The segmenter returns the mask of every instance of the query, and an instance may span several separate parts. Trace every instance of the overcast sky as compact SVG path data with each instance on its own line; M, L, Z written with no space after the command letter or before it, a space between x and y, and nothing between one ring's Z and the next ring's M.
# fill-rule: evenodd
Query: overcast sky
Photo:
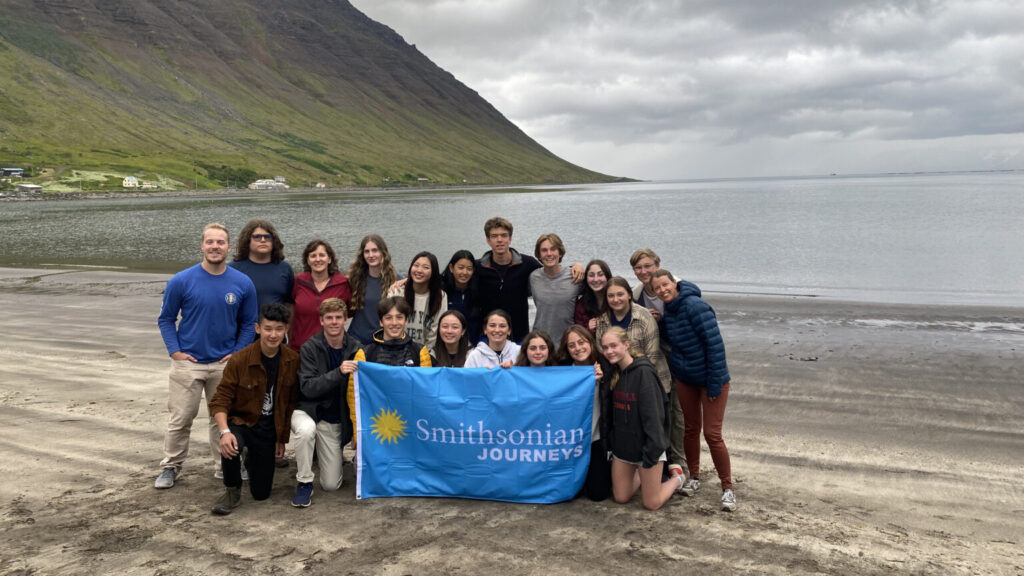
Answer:
M366 15L393 28L429 58L475 90L534 139L566 160L603 173L646 179L655 179L1024 168L1024 7L1019 1L972 1L843 2L822 0L650 0L351 0Z

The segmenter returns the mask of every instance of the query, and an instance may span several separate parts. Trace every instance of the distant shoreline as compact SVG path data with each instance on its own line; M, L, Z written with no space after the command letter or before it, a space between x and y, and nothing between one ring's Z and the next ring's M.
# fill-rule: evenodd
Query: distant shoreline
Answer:
M322 188L296 187L284 189L262 190L253 190L246 188L238 188L162 190L147 192L129 191L51 192L30 196L8 196L0 197L0 201L55 201L78 200L160 198L215 197L222 197L256 195L286 195L338 193L394 192L439 192L448 193L461 190L467 192L504 190L545 189L553 187L568 187L601 184L616 184L644 181L628 179L622 179L616 182L596 182L538 183L468 184L436 185L430 186L347 186Z
M1006 325L1008 318L1021 318L1022 306L976 303L892 302L860 300L810 293L782 293L757 291L716 290L703 290L703 296L717 308L723 305L727 308L741 308L752 304L785 307L798 307L803 310L833 311L840 309L878 316L886 320L927 324L938 322L937 318L955 314L979 319L988 317ZM56 284L74 283L77 291L88 290L91 285L103 292L109 286L126 282L163 285L178 270L165 272L145 271L97 265L58 265L34 267L18 266L5 266L0 263L0 291L13 289L24 290L31 286L33 290L46 291L36 279L62 280ZM30 273L34 280L16 288L4 279L25 277ZM1017 325L1003 327L1007 331L1024 333L1024 320Z

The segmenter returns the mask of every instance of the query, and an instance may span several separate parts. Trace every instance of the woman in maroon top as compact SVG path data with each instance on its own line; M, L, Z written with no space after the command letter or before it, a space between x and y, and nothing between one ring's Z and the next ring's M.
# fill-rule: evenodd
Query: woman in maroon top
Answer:
M289 344L293 350L299 350L304 342L321 330L319 308L321 302L328 298L339 298L347 304L351 297L351 289L345 275L339 271L336 254L328 242L321 239L312 239L303 251L302 259L304 271L296 275L293 290L293 295L295 310Z
M609 280L612 276L609 266L604 260L594 259L589 262L585 269L585 284L580 297L576 303L574 314L574 323L584 327L594 336L596 336L597 320L606 310L606 300L605 291Z

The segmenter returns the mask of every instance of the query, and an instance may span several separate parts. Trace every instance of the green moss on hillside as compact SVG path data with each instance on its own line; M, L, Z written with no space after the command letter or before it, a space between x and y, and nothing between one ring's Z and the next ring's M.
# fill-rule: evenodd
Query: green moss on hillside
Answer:
M436 66L389 29L366 18L347 3L298 0L285 4L264 0L198 4L181 0L141 0L128 4L46 4L45 10L31 0L8 0L0 22L0 128L0 164L52 167L55 175L64 167L123 175L141 173L158 174L189 185L213 186L249 170L263 178L281 174L294 181L325 181L333 185L370 184L414 174L438 183L553 182L605 181L612 178L569 164L538 145L475 93Z

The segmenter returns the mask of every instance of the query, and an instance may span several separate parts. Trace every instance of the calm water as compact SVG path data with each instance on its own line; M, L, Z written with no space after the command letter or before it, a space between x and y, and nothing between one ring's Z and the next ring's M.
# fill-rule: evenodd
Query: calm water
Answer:
M532 254L534 239L543 232L556 231L568 247L567 262L604 257L616 272L633 279L627 258L636 247L652 247L662 256L663 266L711 291L820 295L872 301L999 304L1024 307L1024 172L1017 173L639 183L478 191L333 192L316 194L244 194L216 197L0 203L0 267L98 266L131 270L173 272L198 261L200 230L209 221L220 221L236 233L250 217L267 217L283 235L288 259L296 263L307 240L318 235L330 241L347 267L362 235L377 231L388 241L397 267L405 271L413 254L422 249L433 250L444 263L457 248L468 248L478 256L486 249L482 224L491 215L503 215L515 224L513 247Z

